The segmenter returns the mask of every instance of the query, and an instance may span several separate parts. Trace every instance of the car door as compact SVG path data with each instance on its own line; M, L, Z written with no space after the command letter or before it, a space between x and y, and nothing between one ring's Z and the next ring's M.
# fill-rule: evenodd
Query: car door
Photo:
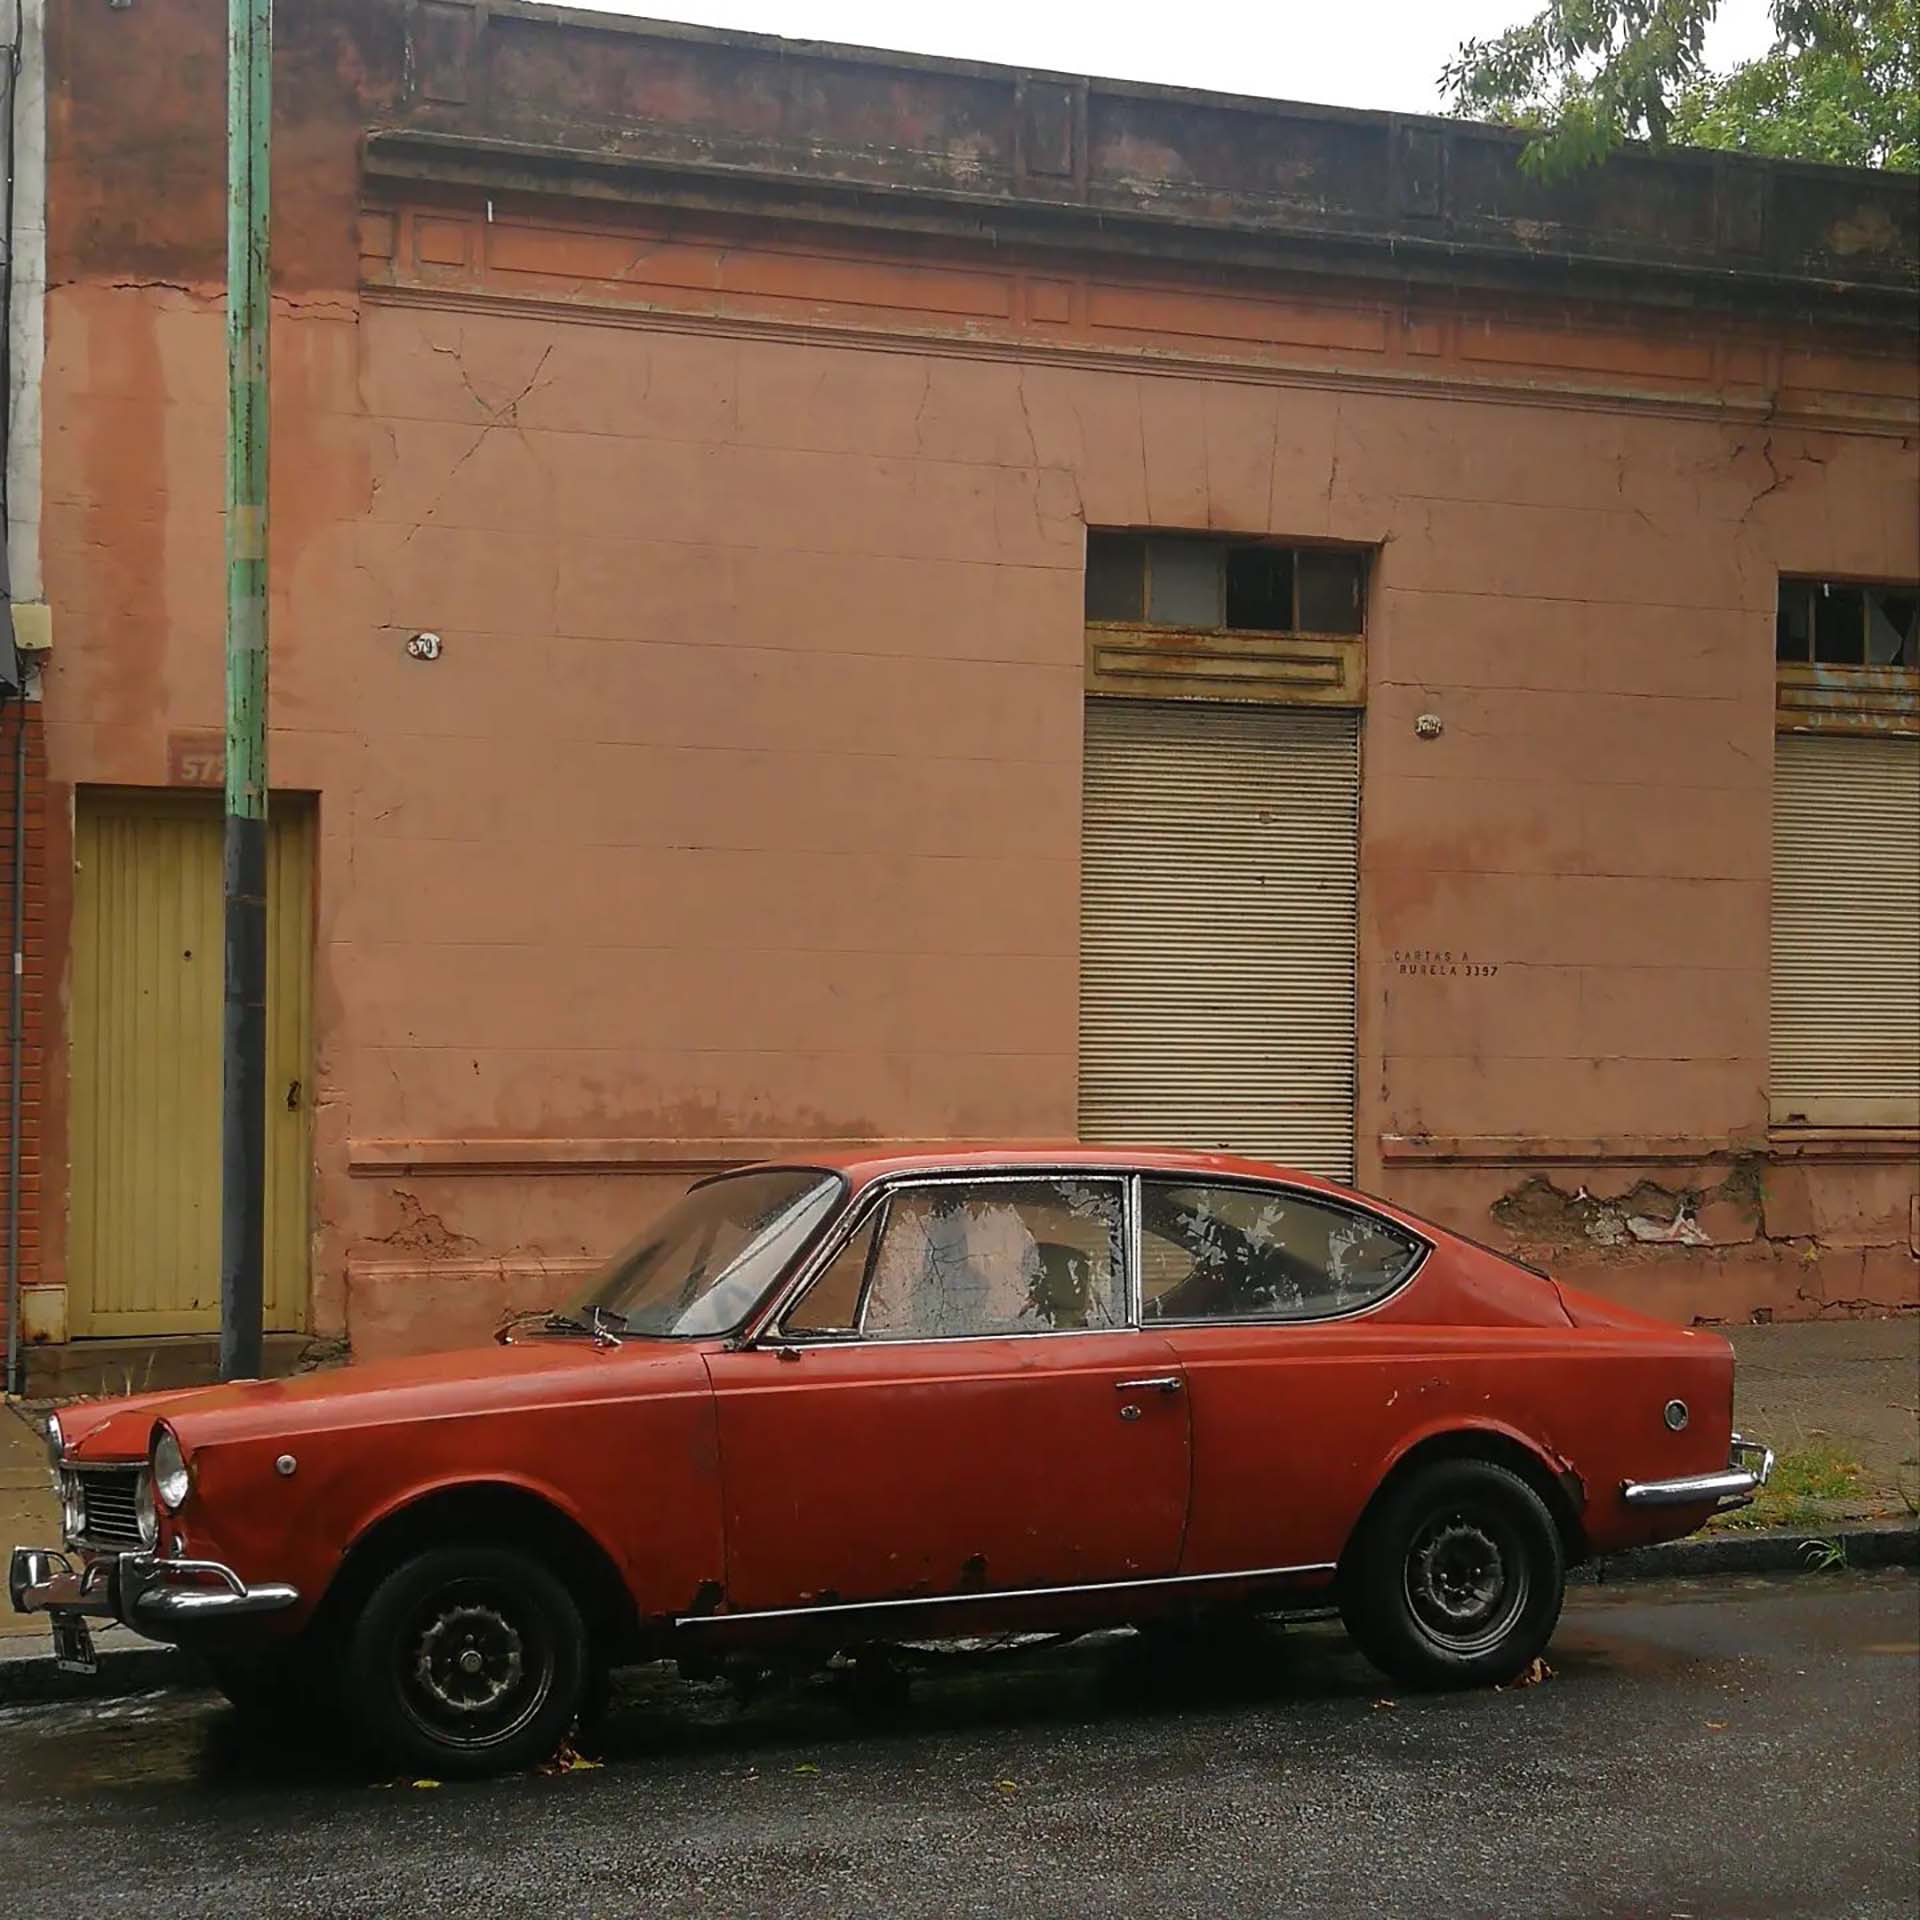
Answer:
M1167 1339L1185 1371L1194 1431L1195 1477L1182 1573L1192 1576L1331 1563L1371 1494L1387 1437L1410 1417L1398 1400L1420 1393L1419 1345L1405 1325L1376 1322L1366 1311L1393 1297L1417 1270L1426 1248L1397 1225L1322 1195L1260 1183L1145 1178L1139 1188L1140 1324Z
M743 1350L709 1355L720 1445L729 1609L751 1611L1145 1580L1177 1571L1191 1479L1183 1374L1167 1342L1130 1324L1126 1183L1114 1178L1038 1173L1007 1178L971 1176L900 1183L870 1205L769 1339Z

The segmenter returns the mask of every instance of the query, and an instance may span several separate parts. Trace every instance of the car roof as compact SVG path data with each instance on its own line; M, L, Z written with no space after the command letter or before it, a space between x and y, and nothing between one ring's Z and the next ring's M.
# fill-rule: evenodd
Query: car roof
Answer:
M977 1141L968 1143L878 1144L783 1157L777 1165L815 1167L843 1174L856 1190L876 1180L917 1173L1019 1171L1023 1169L1081 1169L1280 1181L1345 1197L1358 1197L1353 1190L1306 1172L1239 1155L1179 1148L1071 1143Z

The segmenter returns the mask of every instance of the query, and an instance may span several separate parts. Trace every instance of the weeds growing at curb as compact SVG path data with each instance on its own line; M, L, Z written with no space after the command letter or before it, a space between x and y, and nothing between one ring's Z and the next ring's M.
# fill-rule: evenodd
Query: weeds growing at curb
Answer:
M1836 1507L1861 1500L1864 1469L1858 1461L1824 1439L1812 1438L1779 1453L1771 1479L1750 1505L1713 1521L1715 1527L1735 1531L1826 1528L1836 1519Z

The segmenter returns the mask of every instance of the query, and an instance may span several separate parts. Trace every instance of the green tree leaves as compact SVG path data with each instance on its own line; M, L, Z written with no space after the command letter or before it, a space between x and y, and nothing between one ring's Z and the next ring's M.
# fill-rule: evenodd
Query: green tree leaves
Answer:
M1857 165L1920 170L1920 0L1774 0L1775 48L1765 57L1718 76L1704 66L1704 36L1721 0L1549 0L1538 14L1491 40L1464 42L1441 76L1454 111L1530 129L1521 165L1541 180L1558 179L1601 160L1624 140L1635 138Z

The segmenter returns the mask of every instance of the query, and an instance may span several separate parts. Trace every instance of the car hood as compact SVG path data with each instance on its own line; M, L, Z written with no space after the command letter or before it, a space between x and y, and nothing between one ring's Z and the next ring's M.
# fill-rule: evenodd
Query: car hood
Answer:
M59 1410L68 1457L84 1462L145 1458L155 1422L166 1419L189 1449L210 1441L313 1432L391 1421L503 1412L530 1406L706 1388L701 1345L684 1341L627 1339L616 1346L598 1346L582 1336L525 1340L272 1379L79 1403Z

